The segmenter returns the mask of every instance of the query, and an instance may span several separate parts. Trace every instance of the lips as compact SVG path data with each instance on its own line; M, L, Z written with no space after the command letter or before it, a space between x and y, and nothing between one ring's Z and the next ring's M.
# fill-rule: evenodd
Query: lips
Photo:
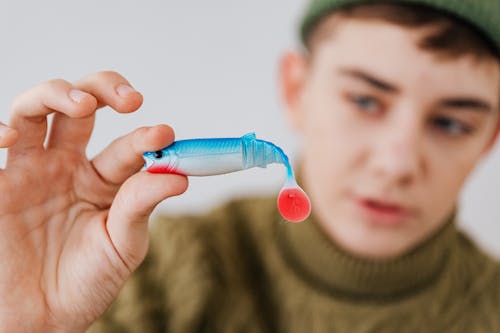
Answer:
M354 200L358 211L366 221L372 224L384 226L398 226L406 222L411 215L411 209L406 205L400 204L394 201L383 200L365 197L359 197Z
M147 169L149 169L154 163L155 162L151 159L146 157L144 157L145 163L144 167Z
M399 212L404 212L405 210L402 206L386 202L376 200L368 199L364 199L363 202L366 205L374 209L389 213L394 212L392 213Z

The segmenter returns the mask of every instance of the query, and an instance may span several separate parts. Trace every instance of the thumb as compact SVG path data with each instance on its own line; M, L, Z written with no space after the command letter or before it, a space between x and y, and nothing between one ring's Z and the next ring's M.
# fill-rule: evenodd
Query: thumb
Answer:
M178 175L168 174L161 175L144 172L139 172L128 179L121 187L112 203L106 224L107 229L111 240L120 257L131 271L135 270L145 257L148 245L148 223L149 216L157 204L167 198L181 194L186 191L188 184L187 177Z

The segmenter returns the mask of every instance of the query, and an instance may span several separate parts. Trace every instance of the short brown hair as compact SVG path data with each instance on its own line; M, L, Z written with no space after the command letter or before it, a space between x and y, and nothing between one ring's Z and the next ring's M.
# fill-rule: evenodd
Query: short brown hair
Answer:
M418 43L420 48L448 57L459 57L465 55L471 55L478 59L493 58L499 61L500 53L493 43L488 39L477 29L469 23L449 14L424 5L412 4L378 3L349 5L338 9L318 22L306 38L306 46L310 51L321 40L332 32L332 21L335 21L335 17L371 20L378 20L408 28L436 27L425 34Z

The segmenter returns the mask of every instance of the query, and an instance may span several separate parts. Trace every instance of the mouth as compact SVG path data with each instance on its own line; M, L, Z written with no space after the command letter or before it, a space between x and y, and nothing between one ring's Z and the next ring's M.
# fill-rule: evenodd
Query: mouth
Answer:
M145 165L143 166L147 169L149 169L154 163L155 162L151 159L147 157L143 156L143 157L145 161Z
M393 227L403 225L411 216L411 210L406 206L393 201L389 201L380 199L363 197L359 198L356 198L355 201L357 208L365 220L374 225Z

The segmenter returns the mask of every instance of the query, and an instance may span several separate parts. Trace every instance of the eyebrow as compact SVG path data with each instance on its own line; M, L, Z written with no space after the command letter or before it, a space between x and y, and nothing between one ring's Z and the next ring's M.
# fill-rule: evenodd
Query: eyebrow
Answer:
M454 98L449 98L442 100L440 104L445 107L461 110L474 110L486 112L492 112L494 107L487 102L481 99L473 97L465 97L467 98L459 97Z
M387 82L379 78L374 75L358 69L343 68L338 71L343 75L358 79L366 83L379 90L390 93L397 93L401 90L395 85Z
M482 99L474 97L450 97L442 100L439 104L445 107L460 110L469 110L487 112L493 111L493 106ZM395 94L400 92L400 89L394 84L389 83L363 70L350 68L342 68L338 71L343 75L358 79L365 82L373 87L382 91Z

